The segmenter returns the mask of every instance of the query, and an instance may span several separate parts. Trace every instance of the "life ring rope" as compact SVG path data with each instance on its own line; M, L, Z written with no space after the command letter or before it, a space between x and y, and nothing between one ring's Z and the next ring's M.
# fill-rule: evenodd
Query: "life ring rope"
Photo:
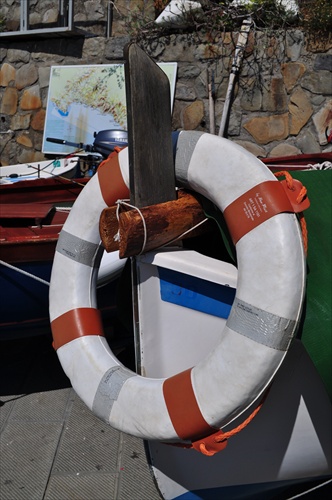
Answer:
M142 222L143 228L143 240L142 247L140 251L137 255L143 254L145 250L148 237L147 230L146 222L143 214L139 208L135 206L130 204L127 200L117 200L116 205L117 206L116 211L116 216L119 223L119 218L120 210L121 206L125 206L133 209L137 211L140 216ZM188 234L192 232L199 227L204 224L209 220L208 216L175 238L163 245L164 248L171 245L175 242L181 240ZM119 232L113 237L117 242L120 237Z
M121 365L110 349L104 336L96 303L96 272L100 258L100 239L98 224L101 212L105 207L114 205L117 199L127 199L129 179L127 150L123 150L106 162L80 194L64 226L65 238L60 238L54 260L50 291L50 312L52 332L60 361L76 392L96 415L117 429L144 439L153 439L171 442L192 443L225 427L258 400L275 375L286 354L299 322L304 294L305 272L305 259L300 228L293 208L287 207L287 213L278 213L241 235L236 244L239 273L236 297L228 320L222 333L220 342L208 356L191 369L166 379L151 379L140 376ZM263 163L239 146L223 138L197 132L180 132L175 162L177 185L201 193L224 213L231 204L257 186L267 183L274 183L273 190L280 190L279 182Z
M116 212L117 220L119 220L119 212L120 206L126 206L133 209L137 211L141 218L141 219L143 226L143 241L141 250L138 255L139 255L143 254L146 246L147 238L147 230L145 220L143 215L140 209L124 200L117 200L116 204L117 208Z
M298 214L302 232L304 248L306 255L308 250L308 234L306 222L304 217L303 210L306 210L309 206L309 200L307 196L307 191L306 187L302 185L299 181L296 181L288 171L281 171L273 173L277 178L281 177L285 177L285 181L283 185L285 189L287 195L292 202L294 211Z
M212 456L221 451L227 447L228 439L234 436L240 432L247 427L256 416L262 408L269 391L268 389L260 402L249 415L246 419L234 428L228 431L219 430L216 432L207 436L202 439L195 441L188 445L184 444L175 444L178 446L185 448L190 448L194 449L207 456Z

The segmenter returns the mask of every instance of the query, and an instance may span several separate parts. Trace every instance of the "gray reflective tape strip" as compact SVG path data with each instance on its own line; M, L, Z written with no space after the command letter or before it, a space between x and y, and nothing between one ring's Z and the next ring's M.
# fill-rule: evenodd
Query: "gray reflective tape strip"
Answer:
M92 243L77 237L63 230L60 233L56 249L58 252L75 261L82 264L87 265L91 267L95 267L99 265L99 261L96 255L99 256L98 252L100 245Z
M136 374L127 369L119 366L116 366L109 369L104 375L99 385L93 402L92 411L100 418L106 422L109 422L109 417L114 403L118 398L120 392L125 382L130 378L136 376Z
M252 305L235 298L232 309L227 321L227 326L232 330L251 339L256 342L277 350L286 351L294 334L296 324L295 320L291 320L280 317L262 310Z
M191 158L198 141L204 133L202 132L184 132L179 135L177 147L175 167L177 181L183 185L183 187L188 187L188 174L187 174Z

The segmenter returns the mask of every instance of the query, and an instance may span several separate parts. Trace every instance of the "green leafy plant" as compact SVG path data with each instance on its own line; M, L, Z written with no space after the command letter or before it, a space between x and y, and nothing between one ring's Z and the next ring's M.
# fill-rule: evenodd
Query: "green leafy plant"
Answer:
M305 31L314 39L323 38L331 39L332 35L332 0L299 0L301 16L300 22Z
M155 41L162 37L181 33L188 36L188 39L194 35L198 39L202 38L209 39L212 43L221 33L237 31L242 24L244 19L250 16L255 30L272 33L276 31L294 27L301 28L311 37L330 39L332 31L332 0L298 0L299 12L293 12L285 8L285 4L279 0L248 0L244 2L236 2L229 0L201 0L202 9L184 12L182 17L187 22L181 23L180 27L175 25L163 26L157 25L151 18L147 19L143 9L137 7L124 19L129 35L136 41ZM159 15L168 3L168 0L154 0L155 17Z
M250 12L254 20L258 26L260 26L272 29L276 29L282 27L290 26L296 22L296 13L291 11L287 11L283 4L275 0L251 0L247 7L247 11Z
M159 33L163 35L174 32L192 32L204 34L211 34L216 31L220 32L236 30L241 25L244 18L250 15L258 28L275 29L283 28L293 25L297 20L295 14L286 10L284 6L277 0L249 0L243 4L234 3L230 0L202 0L202 10L190 10L183 13L183 19L187 21L186 23L181 23L181 27L171 26L158 26L151 21L145 22L143 12L138 8L131 12L126 21L128 32L135 38L152 38ZM169 0L154 0L154 4L156 17L164 9Z
M6 21L4 17L1 14L0 16L0 32L4 32L5 30L6 25Z

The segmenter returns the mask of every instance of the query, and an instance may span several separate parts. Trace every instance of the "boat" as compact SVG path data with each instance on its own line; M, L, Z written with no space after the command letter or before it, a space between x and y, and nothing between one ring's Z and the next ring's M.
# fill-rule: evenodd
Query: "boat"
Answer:
M60 237L55 254L50 289L50 316L54 345L61 364L74 389L94 415L118 430L144 439L151 470L161 497L167 500L204 499L247 500L296 498L313 491L324 494L331 485L331 382L330 378L331 346L331 244L330 240L331 170L310 170L283 173L285 179L279 182L266 165L241 147L224 138L198 132L179 132L175 146L175 171L176 185L197 195L207 219L214 219L219 232L185 240L182 232L184 215L173 192L175 181L167 197L146 204L151 194L144 181L158 188L158 178L172 177L172 163L159 158L157 170L154 155L163 143L163 156L170 153L166 128L158 122L159 136L145 144L145 131L156 119L150 97L157 94L159 107L169 99L151 91L152 75L160 83L147 57L136 47L126 49L127 75L131 78L127 100L129 108L129 151L122 150L112 164L112 182L105 182L102 174L92 180L73 207L71 223L64 224L65 238ZM135 246L132 262L132 317L136 370L123 365L107 343L99 320L93 271L99 263L93 253L73 261L77 238L87 245L101 245L100 238L116 232L113 227L97 233L92 220L100 224L105 210L119 199L118 230L120 254L122 237L129 229L130 213L135 214L132 234L127 234L128 250ZM94 213L89 224L79 217L82 207L92 199ZM308 213L307 220L310 237L307 259L307 237L302 212ZM120 201L128 196L130 170L131 207ZM130 94L140 93L139 110ZM136 197L137 182L144 193ZM176 237L169 238L171 223ZM62 287L67 274L70 286Z
M34 180L42 178L47 178L56 176L60 176L70 178L77 177L79 174L79 157L70 155L69 157L51 160L6 166L0 166L0 184L9 184L19 182L25 180Z
M81 265L75 268L59 250L56 255L51 284L51 318L54 341L61 363L79 395L95 414L116 428L145 439L149 459L156 482L163 498L169 500L227 498L232 500L262 498L269 499L278 494L283 498L328 482L331 474L331 404L320 375L317 371L303 341L297 336L279 368L266 385L270 389L259 394L223 427L224 434L243 427L244 422L251 421L244 430L230 438L226 448L212 457L197 453L196 449L189 449L163 430L166 425L160 408L158 420L142 418L149 401L145 401L140 410L134 394L122 396L127 381L134 380L135 390L143 398L142 386L149 393L151 381L169 380L193 366L199 365L216 351L238 289L238 272L235 266L224 261L226 250L218 260L192 250L169 248L136 256L137 302L134 307L136 339L137 370L148 382L135 383L136 375L120 365L101 340L102 333L95 323L97 335L79 338L85 344L84 352L79 349L79 342L70 342L77 336L74 331L67 332L69 338L63 339L60 333L73 311L77 317L87 306L93 325L96 305L93 297L87 301L87 291L90 298L94 287ZM93 242L91 230L83 223L65 228L70 234L66 242L66 253L70 253L77 234ZM306 171L311 177L311 185L317 184L318 174L322 175L322 186L328 186L331 179L331 171ZM89 375L89 387L81 384L71 359L80 359L80 364ZM288 272L278 265L278 256L272 246L266 258L268 263L276 258L278 273L277 280L280 286ZM94 380L95 364L105 371L105 384L102 379L101 396ZM125 416L117 405L114 415L109 413L114 403L108 404L107 395L117 402L122 389L120 402L128 411ZM62 285L63 268L70 269L71 283L69 294ZM91 322L85 313L80 319L80 336ZM242 149L234 152L246 160L245 165L255 161ZM119 154L121 170L126 169L127 162L123 151ZM296 249L292 247L293 263L302 258ZM258 400L262 406L258 414L250 420ZM135 414L126 407L126 397L131 398ZM222 146L223 151L231 150L235 145L224 142ZM159 399L151 396L154 405L147 410L152 412ZM194 133L188 133L190 144L194 142ZM75 280L80 280L80 288L75 287ZM264 251L255 265L260 265ZM306 315L311 314L307 301ZM220 393L224 391L224 384L220 383ZM117 388L112 389L112 376ZM326 317L322 329L326 333ZM94 267L93 258L88 266ZM328 304L324 312L329 315ZM244 368L240 362L238 372ZM98 354L94 363L95 348ZM172 446L174 439L179 446ZM118 190L113 196L121 196ZM304 336L303 326L300 335Z
M79 158L69 154L65 159L4 167L0 167L0 287L7 292L0 302L0 338L21 334L31 335L31 331L43 331L49 329L48 290L54 254L59 235L73 204L91 177L72 177L78 174ZM119 260L117 251L107 253L103 251L98 276L98 294L104 317L108 311L115 312L116 300L115 295L118 281L127 259ZM99 160L107 157L116 149L126 145L127 132L120 130L104 130L95 134L95 139L92 145L78 144L55 138L47 138L50 142L65 143L92 153L97 153Z
M320 153L303 154L275 157L261 158L261 161L269 167L273 171L285 169L289 171L298 170L303 170L307 169L312 170L323 170L332 168L332 152L327 151Z
M27 181L23 179L19 182L0 184L0 190L1 204L30 203L53 203L64 204L68 203L72 204L88 181L90 177L81 177L68 179L64 177L54 176L47 178L41 178Z
M332 387L330 375L331 369L331 234L329 227L331 218L331 170L325 171L303 171L291 172L294 177L301 180L308 190L311 206L305 213L308 231L309 244L307 261L308 269L306 298L299 330L287 355L272 383L259 412L246 427L242 427L251 414L249 410L222 430L231 433L226 448L212 457L207 457L194 451L155 441L146 441L147 456L161 496L166 500L212 499L219 498L230 500L283 499L296 498L305 494L305 498L326 498L331 487L331 405ZM238 272L233 263L226 263L184 248L159 249L136 258L138 282L138 354L137 367L147 377L159 378L169 377L196 364L216 348L229 311L230 298L236 294ZM225 317L216 316L213 304L202 309L199 294L192 291L201 290L205 300L211 303L217 286L219 293L220 310L226 311ZM241 426L242 430L231 434Z
M0 287L3 292L0 303L0 338L11 337L14 333L31 335L31 331L41 331L49 328L48 297L48 290L54 253L60 232L70 212L72 205L91 178L82 178L68 179L57 176L13 183L0 184ZM118 259L118 253L105 253L102 258L98 281L100 287L116 281L120 275L125 262ZM115 311L115 286L110 285L100 293L103 309L107 303L109 308ZM110 294L110 302L107 298L107 289Z
M176 145L175 172L177 185L196 194L208 218L215 219L219 232L185 240L181 231L170 239L169 225L183 229L185 217L171 188L167 198L143 204L151 195L150 186L172 174L172 164L162 161L172 150L162 123L156 121L150 97L164 93L157 74L139 49L128 47L125 53L127 75L131 76L127 98L129 151L122 150L112 164L112 184L100 176L89 184L73 207L71 224L63 226L67 237L57 244L50 287L50 316L54 345L63 368L77 393L94 414L116 429L144 439L151 470L160 493L165 500L214 499L291 499L313 491L324 494L331 485L331 390L330 369L331 325L331 240L329 227L331 206L331 171L297 171L280 182L262 162L239 146L226 139L198 132L180 132ZM99 321L93 275L98 262L93 254L72 262L78 236L86 244L100 245L100 233L78 215L89 199L96 226L105 207L120 199L119 225L105 228L105 232L122 239L122 233L131 229L136 251L132 259L133 321L136 372L121 364L105 341L103 328ZM313 234L306 261L306 233L302 211L307 213L308 228ZM143 132L153 124L161 134L152 141ZM165 146L157 169L153 168L159 143ZM130 176L131 207L120 201L127 196ZM132 228L128 226L130 212L138 215ZM147 72L160 91L152 92ZM65 268L69 272L70 284L64 287ZM138 90L142 95L137 109L137 99L130 99ZM176 208L167 219L169 204ZM150 103L142 110L143 97ZM154 223L162 236L157 239ZM137 54L139 63L136 67L133 55ZM138 195L136 181L141 182Z

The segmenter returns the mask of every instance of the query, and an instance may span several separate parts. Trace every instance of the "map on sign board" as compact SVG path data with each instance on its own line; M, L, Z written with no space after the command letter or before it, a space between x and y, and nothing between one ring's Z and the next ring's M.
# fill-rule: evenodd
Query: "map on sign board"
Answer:
M75 143L92 145L94 141L94 134L104 130L114 129L119 130L127 130L124 64L110 64L104 65L52 66L51 70L42 149L43 153L50 154L70 154L76 149L71 146L49 142L45 138L53 138ZM169 78L171 93L171 108L173 104L176 78L177 63L157 63Z

